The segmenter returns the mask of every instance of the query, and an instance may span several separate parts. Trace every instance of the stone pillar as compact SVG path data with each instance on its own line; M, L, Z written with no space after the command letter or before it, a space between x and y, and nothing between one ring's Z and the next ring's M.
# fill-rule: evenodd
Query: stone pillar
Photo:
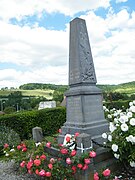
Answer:
M87 30L85 20L78 18L74 18L70 23L70 35L69 58L69 90L65 93L66 97L66 106L67 110L66 115L66 121L64 125L61 129L62 129L62 135L59 136L58 142L61 143L65 134L73 134L76 132L89 134L93 140L99 143L103 143L102 142L101 134L106 131L108 131L108 124L104 117L104 114L102 100L102 91L96 86L96 82L97 83L95 70L91 50Z
M33 140L37 143L40 142L42 142L43 138L42 128L38 127L36 127L32 129Z

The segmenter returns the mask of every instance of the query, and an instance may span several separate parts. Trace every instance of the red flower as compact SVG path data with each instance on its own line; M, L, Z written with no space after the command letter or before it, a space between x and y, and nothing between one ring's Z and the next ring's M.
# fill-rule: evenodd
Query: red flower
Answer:
M51 158L50 161L51 164L55 163L55 159L53 158Z
M51 142L47 142L46 145L46 147L50 148L51 146Z
M72 166L73 174L77 173L76 172L76 168L77 170L76 166Z
M22 152L26 152L27 150L27 148L25 146L22 150Z
M35 171L35 174L39 175L39 170L37 168Z
M20 167L24 168L26 164L25 160L24 162L23 160L20 164Z
M89 156L92 158L96 157L96 152L94 151L90 151Z
M85 163L82 169L85 170L89 169L88 168L88 165L86 164Z
M31 168L33 164L32 160L31 162L30 160L27 164L27 168L28 170L31 169Z
M46 177L51 177L51 172L46 172Z
M78 135L79 136L80 133L78 132L75 133L75 139Z
M23 146L19 145L17 147L18 150L22 149L22 147Z
M76 150L72 150L71 155L71 156L75 156L77 152Z
M80 169L82 169L83 165L82 164L78 164L77 167Z
M34 162L35 165L38 166L42 163L41 162L39 159L35 159Z
M70 158L66 158L66 162L69 166L72 162Z
M68 154L68 150L65 148L63 148L59 151L63 154Z
M32 172L29 168L28 170L28 173L31 174L32 174Z
M60 133L62 133L62 130L60 129L57 131Z
M10 146L6 143L5 142L4 147L5 149L9 147Z
M36 155L36 159L40 158L39 157L39 155Z
M46 174L45 170L42 169L39 173L39 175L45 177L46 175Z
M53 165L52 164L48 164L49 169L53 169Z
M40 157L41 160L45 160L46 158L46 157L43 153Z
M97 172L95 173L94 174L94 180L99 180L99 177Z
M110 176L111 171L108 169L104 170L102 173L106 178L106 176Z
M85 160L84 158L84 163L86 164L90 164L90 158L86 158Z
M67 136L66 139L67 142L70 142L71 137L69 136Z

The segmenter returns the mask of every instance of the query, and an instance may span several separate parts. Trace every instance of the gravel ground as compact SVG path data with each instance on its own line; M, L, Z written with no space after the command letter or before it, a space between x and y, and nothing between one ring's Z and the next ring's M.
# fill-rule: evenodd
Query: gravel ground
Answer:
M12 161L7 163L5 162L0 161L0 180L40 180L43 178L37 178L37 177L33 175L25 174L26 175L19 174L17 170L15 170L14 162ZM119 172L116 173L118 178L121 180L135 180L135 177L133 177L125 171L122 168L122 171L119 175Z
M34 180L38 179L34 177L33 176L28 174L24 175L20 175L17 171L14 170L14 165L13 161L7 163L3 162L0 161L0 180Z

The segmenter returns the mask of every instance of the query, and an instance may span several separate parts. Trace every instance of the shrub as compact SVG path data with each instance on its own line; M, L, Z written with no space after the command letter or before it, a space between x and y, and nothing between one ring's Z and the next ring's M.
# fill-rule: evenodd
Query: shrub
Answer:
M66 110L64 107L60 107L58 108L46 109L31 111L20 112L18 113L6 115L0 117L0 124L5 125L3 126L9 127L17 132L22 140L30 138L32 135L32 128L38 126L42 128L44 136L45 135L51 135L55 133L63 124L66 120Z

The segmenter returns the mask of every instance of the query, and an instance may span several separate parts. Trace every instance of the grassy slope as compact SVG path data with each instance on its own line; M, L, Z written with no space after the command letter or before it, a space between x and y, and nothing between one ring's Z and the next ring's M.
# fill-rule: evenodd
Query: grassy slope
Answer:
M96 85L104 91L112 91L129 94L129 95L131 94L135 94L135 81L127 83L125 83L117 85ZM43 96L47 98L47 99L51 99L53 97L48 94L53 93L53 90L47 90L49 89L45 90L38 89L36 90L23 90L17 89L15 90L0 90L0 96L7 96L11 93L15 91L21 91L23 96L34 96L38 97L39 96Z
M39 90L41 89L33 90L23 90L18 89L14 90L3 90L5 91L1 90L0 91L0 96L7 96L11 93L15 92L16 91L21 91L23 96L37 96L35 97L42 96L48 98L46 99L50 99L53 97L49 95L51 94L49 93L53 93L53 90Z

